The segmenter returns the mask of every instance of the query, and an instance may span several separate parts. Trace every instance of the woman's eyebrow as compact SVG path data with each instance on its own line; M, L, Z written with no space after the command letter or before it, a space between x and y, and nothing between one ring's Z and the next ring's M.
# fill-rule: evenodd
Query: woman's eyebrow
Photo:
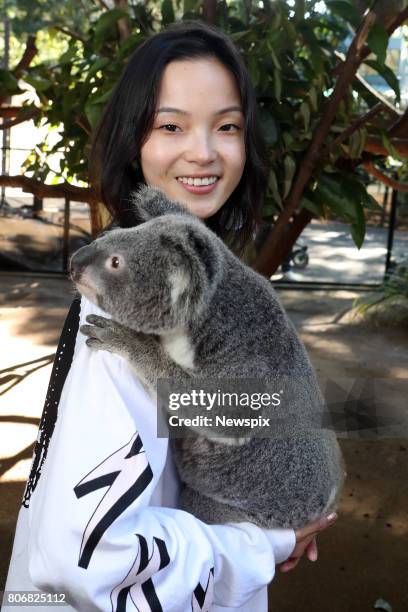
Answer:
M162 113L174 113L182 115L189 115L192 114L184 110L172 107L162 107L158 109L157 114ZM225 114L229 112L238 112L243 113L241 106L234 105L222 109L218 111L216 111L215 115L220 115Z

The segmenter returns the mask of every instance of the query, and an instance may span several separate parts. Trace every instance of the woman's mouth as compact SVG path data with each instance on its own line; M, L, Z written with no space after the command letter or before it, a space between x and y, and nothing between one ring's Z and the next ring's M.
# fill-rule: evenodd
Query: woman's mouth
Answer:
M176 179L181 186L191 193L200 194L205 194L209 193L214 190L221 177L214 175L213 176L199 177L187 177L181 176Z

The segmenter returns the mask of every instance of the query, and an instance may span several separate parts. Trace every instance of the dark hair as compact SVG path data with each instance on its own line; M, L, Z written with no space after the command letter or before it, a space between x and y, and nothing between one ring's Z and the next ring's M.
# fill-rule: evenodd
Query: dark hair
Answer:
M129 205L129 196L144 180L140 163L140 149L148 137L152 128L164 69L172 61L195 58L215 57L230 71L235 78L240 95L245 121L246 164L240 182L227 201L216 214L206 220L206 224L239 253L252 237L259 220L267 179L267 169L265 149L257 118L256 99L250 77L237 49L225 34L216 28L196 21L191 21L171 25L165 30L150 37L137 48L130 58L101 117L93 141L91 156L91 181L95 190L111 214L113 221L123 227L134 226L137 221Z

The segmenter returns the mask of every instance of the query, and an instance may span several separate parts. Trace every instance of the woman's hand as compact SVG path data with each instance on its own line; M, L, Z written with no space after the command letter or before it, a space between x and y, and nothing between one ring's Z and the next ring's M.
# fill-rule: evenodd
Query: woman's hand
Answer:
M296 545L289 559L278 565L281 572L287 572L295 568L303 554L306 553L307 558L311 561L316 561L318 556L316 538L317 534L335 523L337 519L337 515L334 513L317 520L300 529L295 530L296 540Z

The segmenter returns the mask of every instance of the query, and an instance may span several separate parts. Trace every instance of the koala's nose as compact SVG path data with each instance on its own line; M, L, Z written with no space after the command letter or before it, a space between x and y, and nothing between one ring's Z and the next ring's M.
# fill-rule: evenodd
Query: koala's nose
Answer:
M70 273L71 279L75 282L79 281L84 270L89 264L93 261L95 253L95 249L92 244L83 247L78 250L72 257L70 263Z

